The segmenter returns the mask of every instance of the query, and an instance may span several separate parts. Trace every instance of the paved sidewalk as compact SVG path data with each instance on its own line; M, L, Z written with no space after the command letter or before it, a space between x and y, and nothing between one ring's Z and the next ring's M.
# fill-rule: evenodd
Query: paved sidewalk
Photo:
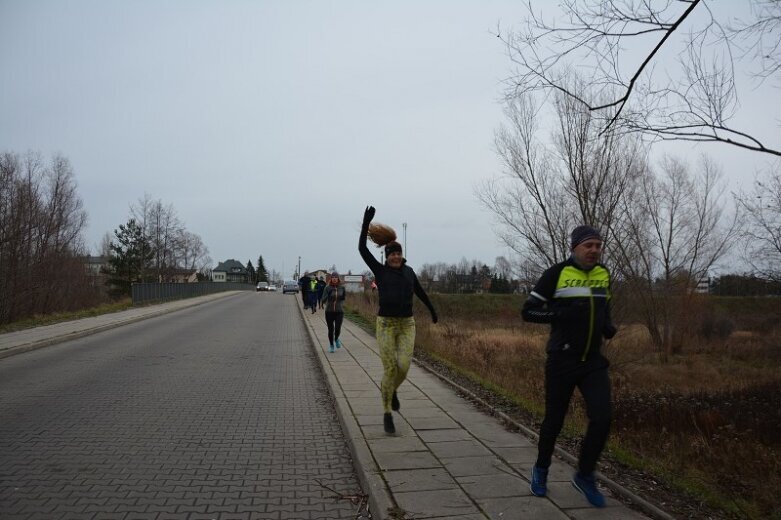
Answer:
M123 311L31 328L15 332L0 334L0 358L40 348L65 341L75 339L120 326L143 320L151 317L158 316L236 294L242 291L228 291L197 297L184 299L153 305L134 308Z
M627 520L649 518L619 503L605 490L608 506L602 510L591 507L569 482L574 469L555 459L549 478L549 496L543 499L530 494L528 476L536 458L536 444L527 437L510 431L497 419L488 415L457 395L453 388L415 364L411 367L408 378L398 391L402 409L394 417L397 432L393 437L384 433L379 385L383 372L376 339L345 319L340 336L344 346L332 354L328 352L327 330L322 309L314 314L302 310L337 403L337 409L350 442L364 490L369 494L374 518L443 518L467 520L486 519L615 519Z

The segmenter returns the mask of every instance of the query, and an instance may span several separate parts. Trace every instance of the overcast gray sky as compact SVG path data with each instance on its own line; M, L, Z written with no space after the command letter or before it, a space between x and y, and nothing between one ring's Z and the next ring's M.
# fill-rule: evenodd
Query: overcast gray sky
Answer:
M400 236L407 221L408 260L415 268L427 262L478 259L492 265L496 256L506 254L491 231L491 219L473 197L474 182L496 174L500 166L493 150L493 131L501 120L502 80L510 70L503 46L491 31L522 16L518 1L339 2L297 1L54 1L0 0L0 114L1 151L61 153L71 160L89 219L85 242L95 251L103 235L128 220L130 204L147 194L173 205L187 229L202 236L215 262L231 258L255 263L261 253L267 266L290 274L300 255L303 269L336 265L341 271L366 269L357 252L357 237L365 204L377 207L377 220L395 227Z
M61 153L71 160L89 219L85 242L95 252L103 235L128 220L130 205L147 194L173 206L189 231L200 234L215 263L230 258L254 262L261 253L268 267L291 274L300 255L303 270L336 265L339 270L358 272L366 269L357 252L357 237L364 206L372 203L377 209L377 220L394 226L402 239L402 222L407 222L407 256L412 267L439 261L454 263L465 257L493 265L496 256L508 254L494 236L491 217L472 195L475 183L498 174L501 168L493 147L494 131L503 119L500 98L511 66L501 42L492 33L497 27L518 24L526 13L518 0L368 2L364 1L234 1L0 0L0 151ZM730 149L724 155L745 162L745 155Z

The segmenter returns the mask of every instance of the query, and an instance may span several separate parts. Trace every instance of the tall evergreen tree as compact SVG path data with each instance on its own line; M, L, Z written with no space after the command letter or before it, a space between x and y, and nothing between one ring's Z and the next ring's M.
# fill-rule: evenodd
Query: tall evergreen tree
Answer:
M258 281L258 276L256 271L250 260L249 259L246 268L248 275L248 282L254 284L256 284L259 280Z
M258 275L258 281L263 281L268 282L268 273L264 263L262 255L259 255L257 271Z
M120 226L114 232L116 240L111 241L109 247L110 251L108 283L111 287L111 293L118 295L129 295L131 283L147 281L145 275L154 254L148 240L145 236L143 229L136 223L135 219L131 219L125 224Z

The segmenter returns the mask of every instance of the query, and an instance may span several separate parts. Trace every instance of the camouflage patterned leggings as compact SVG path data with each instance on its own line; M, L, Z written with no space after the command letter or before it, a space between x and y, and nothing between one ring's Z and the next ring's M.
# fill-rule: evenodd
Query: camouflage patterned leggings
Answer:
M413 317L398 318L394 317L378 317L376 323L376 336L384 369L384 374L381 385L381 393L384 410L387 413L391 412L391 405L392 395L405 379L409 368L414 348L415 336L415 322Z

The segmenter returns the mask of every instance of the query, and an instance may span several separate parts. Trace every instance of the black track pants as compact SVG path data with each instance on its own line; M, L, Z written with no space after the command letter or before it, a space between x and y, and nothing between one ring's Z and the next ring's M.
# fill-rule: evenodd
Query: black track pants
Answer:
M335 340L339 338L340 334L341 326L343 321L344 313L340 312L334 312L326 311L325 315L325 319L328 329L328 336L329 342L332 346Z
M609 432L612 419L611 390L608 372L608 362L602 355L582 363L579 358L568 353L556 352L548 354L545 369L545 415L540 431L537 466L543 468L550 466L556 440L562 428L572 395L576 387L580 390L585 402L588 421L587 431L582 443L579 459L578 471L584 475L589 475L595 470L597 461L605 445Z

